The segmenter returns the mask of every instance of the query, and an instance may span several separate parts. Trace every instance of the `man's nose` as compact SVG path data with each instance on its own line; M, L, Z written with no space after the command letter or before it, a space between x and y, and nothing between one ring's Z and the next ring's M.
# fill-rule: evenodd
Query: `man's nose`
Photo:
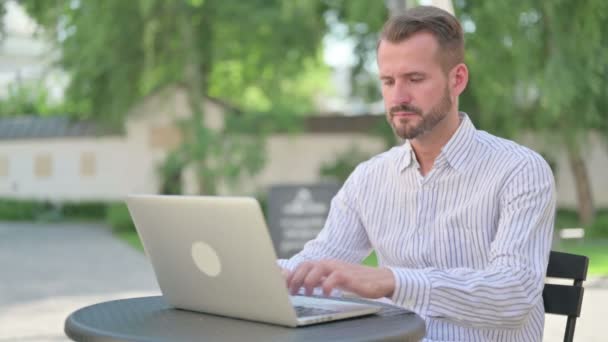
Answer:
M404 82L397 82L394 87L391 100L393 106L404 104L410 104L412 100L412 97L410 91L407 86Z

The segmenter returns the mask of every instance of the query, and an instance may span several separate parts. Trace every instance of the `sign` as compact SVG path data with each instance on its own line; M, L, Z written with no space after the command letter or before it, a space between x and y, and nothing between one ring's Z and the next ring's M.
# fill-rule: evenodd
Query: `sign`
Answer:
M340 188L340 184L328 183L326 184L298 185L281 185L271 187L268 197L269 229L274 246L279 258L289 258L301 250L306 242L315 238L323 227L329 211L331 200Z

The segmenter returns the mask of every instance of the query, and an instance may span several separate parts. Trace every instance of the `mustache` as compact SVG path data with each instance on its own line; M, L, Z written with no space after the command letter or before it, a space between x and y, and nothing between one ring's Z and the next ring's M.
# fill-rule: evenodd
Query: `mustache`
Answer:
M394 106L390 108L389 113L390 115L394 115L397 112L411 112L420 115L422 115L422 110L419 108L412 105L406 104L399 104L401 105Z

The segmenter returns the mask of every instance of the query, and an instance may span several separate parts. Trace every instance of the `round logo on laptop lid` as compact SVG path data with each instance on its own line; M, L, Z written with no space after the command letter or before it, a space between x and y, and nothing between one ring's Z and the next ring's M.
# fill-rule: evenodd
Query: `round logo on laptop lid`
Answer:
M208 244L202 241L194 242L191 249L192 258L196 266L205 274L211 277L215 277L219 275L221 271L221 264L218 255L212 247Z

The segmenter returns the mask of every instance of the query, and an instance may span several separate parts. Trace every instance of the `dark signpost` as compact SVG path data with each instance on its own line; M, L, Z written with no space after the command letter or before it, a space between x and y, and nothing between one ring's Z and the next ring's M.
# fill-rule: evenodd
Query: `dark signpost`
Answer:
M300 251L306 242L315 238L323 227L329 211L331 200L340 188L340 184L332 183L323 184L297 185L278 185L270 188L268 199L269 227L274 246L279 258L288 258Z

